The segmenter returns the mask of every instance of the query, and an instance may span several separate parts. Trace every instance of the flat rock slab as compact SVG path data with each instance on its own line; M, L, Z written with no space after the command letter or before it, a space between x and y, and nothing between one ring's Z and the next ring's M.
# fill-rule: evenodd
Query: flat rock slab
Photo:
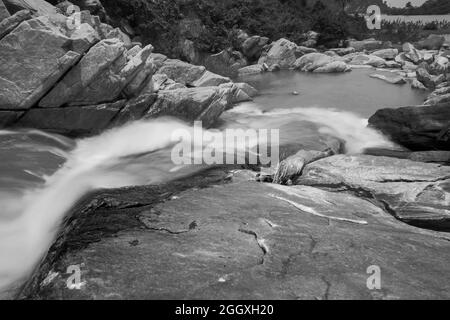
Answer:
M394 216L408 223L425 226L435 229L449 230L450 226L450 167L437 164L418 162L402 159L364 155L353 156L339 155L317 161L306 166L301 177L297 179L296 184L315 186L340 191L350 191L368 199L386 206Z
M450 243L444 234L423 230L405 225L369 202L348 194L339 194L305 186L287 187L246 182L238 182L201 189L196 188L176 193L165 193L161 190L152 192L146 187L103 193L81 206L71 218L73 230L66 229L42 265L40 271L23 291L24 297L34 299L396 299L429 298L446 299L450 298L450 276L448 264L450 257ZM80 290L68 290L66 282L69 276L66 272L69 265L80 265L82 272L81 279L83 283ZM382 283L380 291L367 289L368 266L380 266ZM158 192L166 199L155 203L155 196Z

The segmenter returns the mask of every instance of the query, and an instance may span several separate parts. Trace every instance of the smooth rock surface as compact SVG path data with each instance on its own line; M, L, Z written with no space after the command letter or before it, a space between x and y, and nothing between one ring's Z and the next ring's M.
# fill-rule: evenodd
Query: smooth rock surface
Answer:
M337 191L348 191L367 199L378 203L383 206L397 218L408 223L441 230L450 231L450 167L437 164L422 163L408 160L362 155L356 156L338 155L314 162L306 166L301 177L296 180L297 184L321 187Z
M219 186L211 186L216 178L211 173L202 179L203 189L186 189L185 183L179 182L168 186L133 188L100 192L85 199L70 213L71 218L38 270L21 293L21 298L38 299L301 299L316 300L356 299L449 299L450 281L448 266L450 243L442 234L410 227L400 223L371 203L348 194L332 193L309 187L288 187L242 182ZM83 285L80 290L68 290L66 283L67 277L66 270L69 265L81 265ZM382 273L382 290L369 290L366 283L368 278L367 269L373 265L380 266Z

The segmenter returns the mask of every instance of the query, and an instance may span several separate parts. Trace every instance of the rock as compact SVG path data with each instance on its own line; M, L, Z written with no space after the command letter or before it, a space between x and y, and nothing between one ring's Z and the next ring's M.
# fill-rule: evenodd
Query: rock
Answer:
M262 73L267 71L267 65L263 64L255 64L257 65L252 65L242 68L241 67L238 71L239 76L242 76L256 74Z
M98 39L95 30L84 24L84 34L76 33L74 39L59 25L52 21L47 17L42 16L21 23L16 29L3 38L0 42L0 87L0 109L27 109L36 104L39 100L79 59L82 53L89 49ZM74 47L78 50L73 52L70 47Z
M159 74L165 74L171 79L175 81L184 85L192 85L196 80L200 79L205 72L206 68L202 66L198 66L187 63L180 60L174 59L167 59L164 63L162 67L156 72Z
M248 59L252 61L257 60L259 59L262 53L263 49L269 42L269 38L265 37L261 37L256 35L248 38L243 42L242 47L242 52Z
M350 63L352 65L366 65L371 66L377 68L381 68L385 66L387 62L383 59L379 57L372 55L359 54L352 59Z
M129 122L130 122L142 119L146 113L157 99L157 94L151 93L144 93L126 102L125 106L124 106L113 120L109 127L121 126Z
M15 123L24 113L25 112L17 111L12 111L4 110L0 110L0 128L4 128L9 127Z
M151 81L153 75L158 68L154 62L154 56L150 53L141 69L137 73L131 81L127 85L123 91L128 97L133 97L139 94L143 89L146 84ZM152 51L154 47L148 47L148 51Z
M394 49L390 48L391 49L386 49L378 50L372 53L372 55L376 56L385 60L394 60L396 56L397 56L399 52L398 49Z
M424 103L426 105L434 105L439 104L446 103L450 102L450 93L445 94L429 97Z
M352 54L356 52L355 48L351 47L346 47L348 48L338 48L330 49L330 50L335 52L336 53L340 56L344 56L350 54Z
M386 61L385 64L384 68L394 69L399 68L403 67L402 66L401 64L395 61Z
M297 46L295 53L296 57L296 58L300 58L302 56L306 54L319 52L316 49L303 46Z
M292 181L297 177L301 176L303 169L306 165L313 162L333 155L332 151L309 151L301 150L296 154L284 160L278 165L277 170L273 178L273 183L278 184L286 184L290 181Z
M244 92L250 97L254 97L257 96L258 92L259 91L250 85L246 83L235 83L235 86Z
M156 74L152 76L152 81L148 83L146 87L142 90L141 94L144 93L154 93L161 90L167 90L182 89L187 87L182 84L178 83L173 80L169 78L168 78L166 74Z
M56 108L34 108L29 110L25 114L14 126L21 128L31 128L48 131L75 137L95 135L106 129L114 118L125 104L124 100L112 103L91 106Z
M429 69L428 69L432 74L437 75L446 73L449 69L450 65L449 63L449 59L447 57L439 56L435 56L434 62L429 65Z
M376 74L371 74L370 77L372 78L376 78L392 84L405 84L406 82L406 81L403 77L399 76L395 77L388 77L384 75Z
M413 45L409 43L405 43L403 46L404 57L415 64L419 64L422 60L423 62L424 57L423 53L416 49Z
M404 107L395 109L382 109L377 111L369 120L369 124L374 128L379 130L384 134L390 137L393 141L414 151L443 150L450 150L450 137L449 126L450 108L448 103L431 106Z
M241 52L228 50L224 50L219 53L208 56L202 63L209 71L222 75L222 76L233 77L237 76L239 69L248 65L248 62Z
M118 39L123 42L126 48L131 48L133 44L129 36L123 32L118 28L116 28L112 30L106 35L106 39Z
M213 87L201 87L197 88L192 88L160 91L156 102L151 107L144 117L153 118L161 116L174 116L187 121L192 121L197 120L202 121L205 128L210 127L218 118L231 102L232 96L231 90L227 88Z
M358 52L366 50L370 51L382 49L383 47L383 42L372 39L366 39L368 40L357 41L353 40L349 42L349 47L353 47Z
M383 206L397 218L409 224L441 230L450 230L450 208L448 204L450 193L450 167L407 160L363 155L355 156L337 155L314 162L306 166L302 176L294 183L311 186L324 186L328 189L337 189L341 191L349 191L376 202Z
M197 80L192 83L192 86L197 87L201 87L218 86L221 84L226 83L230 83L231 79L230 78L221 76L206 70L204 74Z
M422 49L433 50L439 50L443 45L446 39L442 36L433 34L430 34L426 39L418 42L417 46Z
M22 10L29 10L41 16L49 16L53 15L58 14L56 7L47 2L43 0L2 0L8 9L8 11L12 14Z
M279 65L281 69L287 69L291 68L296 60L296 54L297 45L286 39L282 38L277 41L273 43L271 47L266 56L261 58L258 63L261 64L265 63L269 67L275 64Z
M365 149L364 154L368 155L377 156L389 157L403 159L407 159L418 162L436 163L445 164L450 164L450 151L423 151L415 152L399 150L391 150L375 148Z
M424 90L428 90L428 88L423 85L422 82L418 81L417 79L413 79L412 84L411 82L411 86L413 89Z
M0 0L0 22L9 17L10 17L10 14L3 2L4 1Z
M0 20L0 40L5 36L12 31L22 22L26 20L32 19L31 12L27 10L22 10L7 18L2 20Z
M83 57L77 65L68 72L65 76L39 103L39 107L50 107L55 108L76 101L80 101L80 98L86 99L87 90L91 85L96 89L98 85L104 85L97 81L102 75L107 76L111 70L116 71L117 67L123 66L126 61L125 53L126 49L123 43L117 39L108 39L101 41L90 49L88 53ZM98 98L103 98L105 95L109 100L110 96L107 88L106 91L98 92ZM94 92L94 100L98 100ZM89 94L93 93L89 90Z
M306 186L289 187L251 182L234 182L218 186L227 174L207 171L198 178L193 177L162 186L137 187L97 192L78 204L71 212L58 237L48 254L21 292L20 298L49 300L56 299L206 299L219 300L232 298L238 300L254 299L275 300L325 300L450 299L448 265L450 254L450 245L445 235L408 226L400 223L370 202L348 194L329 192ZM66 272L69 265L79 265L81 260L85 265L82 269L82 280L87 284L79 290L68 290ZM383 290L367 290L367 268L372 265L380 266ZM193 180L197 183L201 182L201 188L189 188ZM44 281L50 273L56 275L49 281Z
M320 53L311 53L303 56L297 59L293 65L293 68L296 69L303 71L311 72L317 69L325 66L333 62L332 58L324 54Z
M324 66L318 68L313 71L313 72L320 73L339 73L351 71L351 67L344 62L342 61L333 61Z
M426 88L433 89L437 86L436 85L440 83L439 81L443 82L442 79L443 78L439 79L435 77L434 77L428 73L428 71L424 68L420 67L416 70L417 80L424 84Z

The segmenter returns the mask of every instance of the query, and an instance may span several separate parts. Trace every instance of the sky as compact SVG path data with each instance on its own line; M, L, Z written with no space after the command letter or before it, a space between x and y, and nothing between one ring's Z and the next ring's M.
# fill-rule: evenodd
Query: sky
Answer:
M419 6L423 4L427 0L386 0L389 6L394 7L403 7L407 4L406 3L410 1L414 6Z

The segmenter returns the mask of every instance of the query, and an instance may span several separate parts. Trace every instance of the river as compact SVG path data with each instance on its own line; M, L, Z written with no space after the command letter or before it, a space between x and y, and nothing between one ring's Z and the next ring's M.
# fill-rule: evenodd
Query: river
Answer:
M0 201L2 209L0 213L0 290L5 292L25 279L43 256L53 240L64 215L82 196L95 189L104 188L115 188L134 185L156 184L169 181L200 170L203 166L178 167L171 162L172 133L177 129L193 130L189 126L174 119L158 119L132 123L103 133L99 136L77 140L34 130L12 131L0 130ZM310 74L287 71L254 76L243 79L259 89L260 95L252 102L241 104L223 114L219 129L234 128L280 128L281 144L299 143L305 148L313 149L319 136L334 136L346 141L348 153L361 152L364 148L380 146L394 147L385 137L367 127L367 118L381 107L422 104L426 94L411 90L409 85L398 86L368 77L373 70L357 69L348 74Z

